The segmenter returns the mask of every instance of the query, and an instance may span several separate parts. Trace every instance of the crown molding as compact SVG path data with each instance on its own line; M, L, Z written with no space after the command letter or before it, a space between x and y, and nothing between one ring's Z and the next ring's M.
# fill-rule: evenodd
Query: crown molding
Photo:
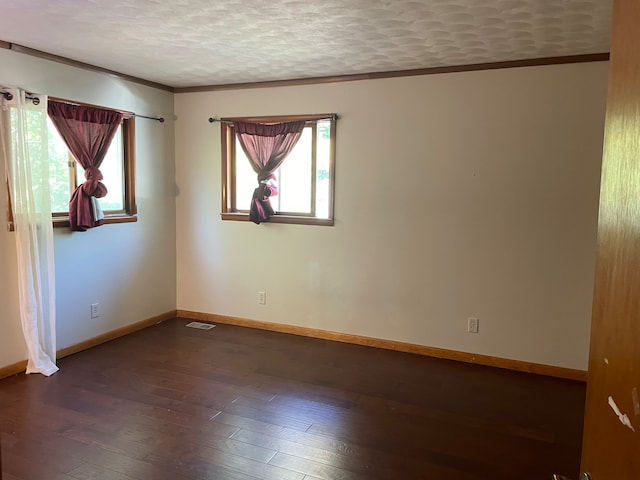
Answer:
M244 89L277 87L300 86L318 84L365 80L427 75L500 69L550 65L578 63L608 61L610 53L598 53L581 55L550 57L487 63L437 67L395 71L375 72L345 75L284 80L212 85L205 86L179 87L174 88L174 93L186 93Z
M0 48L87 70L105 74L136 83L174 93L187 93L262 88L297 86L367 80L452 73L500 69L563 64L609 61L609 52L580 55L549 57L486 63L435 67L406 70L375 72L330 76L255 82L223 84L183 87L174 87L118 72L94 65L13 43L0 40Z
M32 56L43 59L70 66L104 74L135 83L166 91L173 93L174 89L173 87L122 73L87 63L78 61L65 57L34 49L21 45L0 40L0 47L19 53Z

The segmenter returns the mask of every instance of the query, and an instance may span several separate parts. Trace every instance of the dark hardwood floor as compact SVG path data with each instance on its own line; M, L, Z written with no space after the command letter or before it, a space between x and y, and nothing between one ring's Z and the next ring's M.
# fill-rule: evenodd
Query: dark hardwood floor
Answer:
M582 383L328 341L225 325L206 331L184 327L188 320L174 319L59 361L60 372L51 377L19 375L0 381L0 419L4 480L194 480L439 479L450 480L550 479L553 472L578 477L585 391Z

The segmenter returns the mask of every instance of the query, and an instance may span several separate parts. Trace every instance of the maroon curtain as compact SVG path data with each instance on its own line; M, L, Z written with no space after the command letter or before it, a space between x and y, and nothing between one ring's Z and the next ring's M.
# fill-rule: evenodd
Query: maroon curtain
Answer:
M257 224L267 221L275 214L268 198L278 194L277 186L271 181L276 179L274 173L282 163L297 143L305 126L306 121L298 121L274 124L269 124L234 122L235 133L257 176L259 186L254 190L250 210L250 220Z
M85 231L90 228L104 224L102 219L97 220L94 214L91 197L101 198L107 194L107 189L101 182L103 176L99 169L117 130L123 119L123 114L116 111L68 104L49 100L48 105L48 113L56 128L74 157L85 170L85 182L79 185L73 193L69 203L69 217L71 230L78 231Z

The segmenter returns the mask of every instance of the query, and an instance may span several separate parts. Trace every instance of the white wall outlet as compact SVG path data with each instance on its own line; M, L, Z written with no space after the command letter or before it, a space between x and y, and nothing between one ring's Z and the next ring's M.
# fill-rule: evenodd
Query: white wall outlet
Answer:
M266 303L266 292L264 291L259 291L258 294L258 304L265 305Z
M100 316L100 307L99 303L94 303L92 304L91 305L91 318L96 318Z
M479 331L479 319L474 317L469 317L468 320L468 332L471 333L478 333Z

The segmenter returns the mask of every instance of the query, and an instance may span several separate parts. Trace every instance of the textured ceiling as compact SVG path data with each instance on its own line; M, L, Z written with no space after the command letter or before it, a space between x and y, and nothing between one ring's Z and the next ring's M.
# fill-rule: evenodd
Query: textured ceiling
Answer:
M609 44L612 0L315 0L1 0L0 5L0 39L174 87L211 85L330 76L608 52Z

